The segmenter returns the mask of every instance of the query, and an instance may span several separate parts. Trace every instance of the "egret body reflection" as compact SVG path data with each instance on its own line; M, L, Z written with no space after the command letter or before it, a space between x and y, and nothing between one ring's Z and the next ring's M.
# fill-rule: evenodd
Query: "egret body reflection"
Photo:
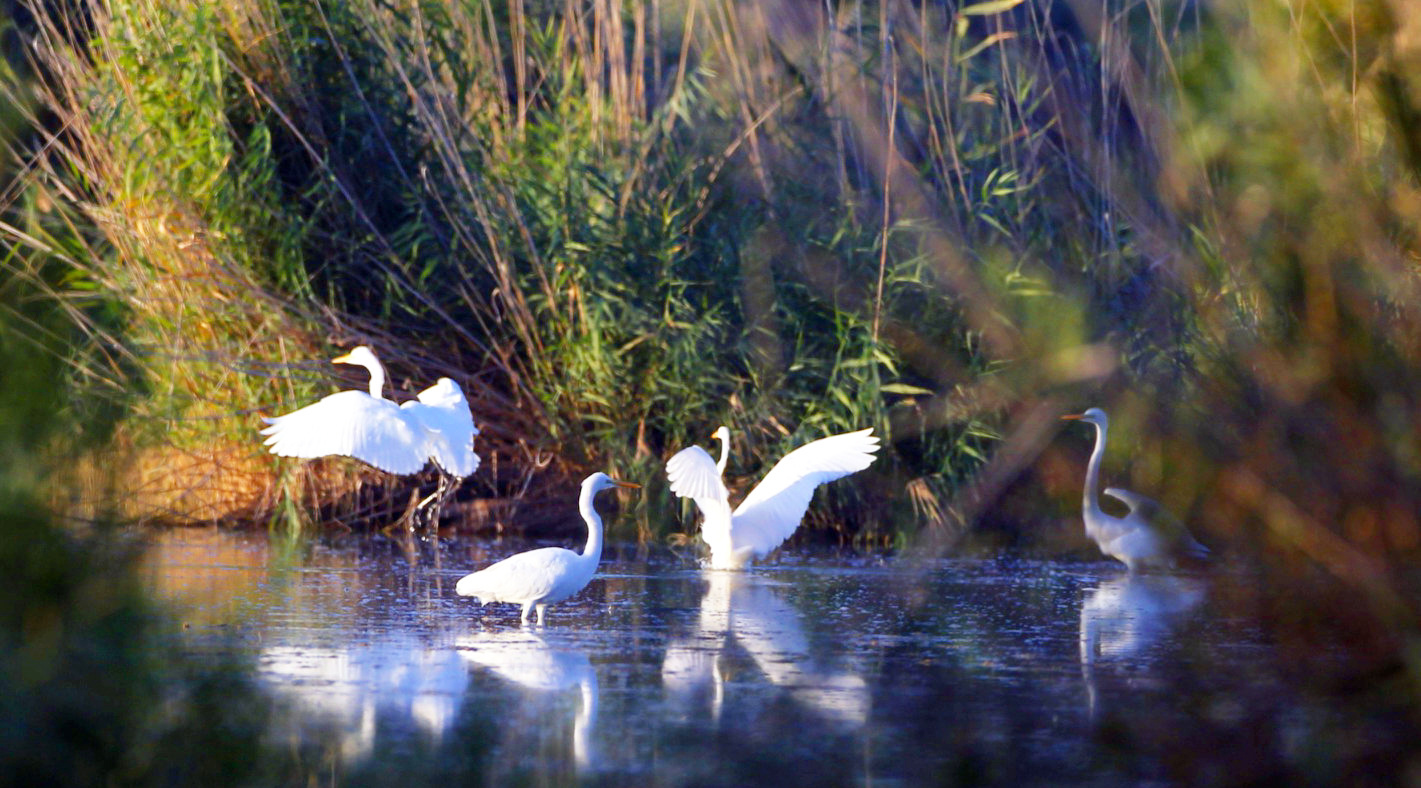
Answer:
M718 720L726 695L723 662L732 643L748 654L762 675L771 683L788 691L796 701L826 718L847 726L861 726L867 719L871 698L867 683L855 672L821 664L814 659L808 638L801 623L801 614L782 598L774 586L762 577L722 572L706 572L707 587L701 601L698 631L693 639L673 642L668 648L662 666L663 685L672 693L685 697L702 686L711 688L712 716Z
M1087 687L1089 712L1094 716L1098 705L1097 667L1100 663L1136 661L1151 647L1165 640L1173 631L1180 618L1200 604L1204 597L1203 581L1189 577L1130 574L1103 582L1087 593L1081 604L1079 626L1079 661Z
M324 729L333 731L342 762L363 761L373 750L377 717L408 720L432 739L439 740L451 724L468 683L467 672L452 648L430 648L411 638L371 642L352 647L271 646L261 651L259 676L277 695L291 701L290 725L297 730Z
M586 652L573 648L554 645L536 634L520 631L494 631L468 635L457 640L458 652L468 663L481 667L538 695L553 694L575 687L579 689L580 705L573 722L572 744L574 760L579 769L585 769L595 763L591 735L596 723L598 700L598 684L596 674Z

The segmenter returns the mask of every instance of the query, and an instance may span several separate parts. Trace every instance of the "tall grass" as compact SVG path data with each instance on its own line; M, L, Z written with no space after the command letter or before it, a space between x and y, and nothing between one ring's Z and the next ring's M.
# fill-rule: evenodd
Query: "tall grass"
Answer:
M1413 90L1402 17L1383 4L1276 10L1150 2L1121 5L645 2L288 3L253 0L216 8L119 1L67 15L38 10L30 37L39 84L32 143L10 147L29 170L10 194L10 259L72 271L56 295L104 301L108 322L76 313L95 348L75 370L115 391L139 387L122 435L156 466L184 454L202 461L178 474L185 484L216 467L233 492L185 515L272 512L282 490L330 516L398 509L409 490L335 462L281 481L252 436L256 411L289 408L330 390L322 356L360 340L381 351L404 395L441 373L455 376L472 397L487 469L468 485L472 497L522 504L518 523L537 522L532 503L564 497L580 474L598 467L650 482L667 454L727 422L738 435L731 482L741 487L784 449L829 432L875 425L891 439L874 471L829 489L812 525L869 543L902 543L926 527L944 542L1018 499L1064 512L1080 458L1053 438L1055 413L1092 403L1110 406L1120 429L1109 462L1220 540L1291 545L1336 570L1415 550L1413 401ZM667 492L655 481L630 516L644 538L678 528ZM1341 485L1334 459L1353 451L1372 474ZM1338 448L1316 426L1369 438Z
M765 213L720 187L743 175L732 157L760 146L759 125L738 128L746 101L721 98L712 60L738 36L728 9L685 7L677 20L638 4L614 14L605 4L539 9L430 4L404 15L376 5L244 4L220 10L119 3L91 11L96 28L79 37L58 17L40 17L44 104L62 120L64 132L51 135L31 189L70 192L69 200L98 230L95 248L73 258L79 270L129 310L129 321L100 340L124 349L154 396L136 401L132 444L157 447L155 463L194 452L239 485L257 482L239 511L259 511L275 501L249 431L255 410L315 396L308 378L295 388L264 365L317 355L323 339L370 342L391 359L396 373L457 374L472 394L496 475L478 492L495 496L523 488L543 458L554 458L553 491L592 466L652 477L664 454L723 420L787 444L881 420L875 365L894 358L869 332L859 304L838 304L812 282L777 282L772 246L743 244L742 233L761 238ZM872 255L873 233L848 224L831 243ZM239 491L181 513L202 518L242 497ZM673 30L680 34L648 42L649 32ZM731 401L744 403L750 416L730 412ZM665 528L642 512L643 529ZM169 476L186 486L190 467Z

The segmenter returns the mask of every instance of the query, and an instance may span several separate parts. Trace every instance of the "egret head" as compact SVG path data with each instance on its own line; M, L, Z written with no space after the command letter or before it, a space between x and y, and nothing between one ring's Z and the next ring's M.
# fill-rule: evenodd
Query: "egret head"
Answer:
M1108 426L1108 419L1105 411L1097 407L1093 407L1080 414L1062 416L1062 420L1078 420L1087 422L1095 425L1103 429Z
M332 359L332 363L359 365L369 368L373 368L379 364L378 360L373 352L368 346L360 345L344 355Z
M582 488L585 492L590 491L594 494L604 489L612 487L619 487L629 489L639 489L640 485L613 479L606 474L601 472L590 474L582 483Z
M730 432L727 426L722 425L715 430L711 437L724 443L728 443L730 436Z

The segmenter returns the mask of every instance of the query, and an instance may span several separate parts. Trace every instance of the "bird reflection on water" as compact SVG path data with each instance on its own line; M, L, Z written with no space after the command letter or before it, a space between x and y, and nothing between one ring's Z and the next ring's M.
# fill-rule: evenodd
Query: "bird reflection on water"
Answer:
M709 689L712 719L719 720L731 682L727 681L725 667L734 646L746 653L769 683L787 690L795 701L829 721L847 727L861 727L867 719L871 703L870 687L860 675L837 666L816 664L801 620L803 615L782 597L776 584L764 576L712 570L703 575L708 584L701 601L697 631L693 637L674 640L667 648L662 667L662 682L668 694L684 705L693 704Z
M291 703L292 713L288 723L296 734L309 734L315 731L334 732L336 749L342 763L354 764L365 760L374 750L377 716L406 717L431 739L439 740L450 727L469 681L466 669L452 649L427 647L415 639L395 639L347 647L270 646L261 652L259 675L275 694Z
M1167 640L1184 617L1201 603L1205 596L1204 580L1198 577L1137 574L1132 573L1105 581L1087 592L1081 603L1079 625L1079 660L1087 691L1088 710L1093 719L1097 713L1099 703L1098 672L1111 664L1122 665L1128 661L1134 668L1146 661L1150 649Z
M572 744L574 761L579 772L595 765L592 735L596 722L598 701L598 681L587 652L570 645L557 642L525 630L500 630L475 633L461 637L456 642L459 655L470 664L487 670L524 688L530 696L557 696L574 687L579 688L580 704L573 721Z

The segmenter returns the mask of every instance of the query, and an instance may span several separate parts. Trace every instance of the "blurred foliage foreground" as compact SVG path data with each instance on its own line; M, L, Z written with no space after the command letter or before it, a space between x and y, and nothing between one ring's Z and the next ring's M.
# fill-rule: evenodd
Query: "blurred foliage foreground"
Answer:
M379 520L399 513L412 489L343 462L280 463L262 454L256 415L292 408L333 390L332 352L365 341L385 358L402 397L441 375L456 377L472 400L485 463L450 516L468 523L535 523L570 514L561 497L592 467L652 483L616 526L648 539L678 527L658 470L667 455L727 422L738 436L730 481L739 486L786 448L830 432L873 425L889 438L880 462L826 492L815 526L846 539L944 549L968 527L1035 542L1023 522L1072 540L1085 437L1056 437L1058 413L1102 404L1116 424L1106 477L1158 496L1219 552L1248 559L1259 572L1259 597L1241 600L1302 653L1340 633L1356 655L1335 687L1412 704L1421 690L1414 563L1421 545L1421 300L1417 294L1421 186L1421 9L1411 2L983 2L971 4L688 0L432 2L10 3L1 21L0 204L5 555L21 617L7 622L6 703L62 677L53 654L100 660L135 605L95 537L56 532L44 508L81 518ZM1301 606L1292 589L1326 587Z

